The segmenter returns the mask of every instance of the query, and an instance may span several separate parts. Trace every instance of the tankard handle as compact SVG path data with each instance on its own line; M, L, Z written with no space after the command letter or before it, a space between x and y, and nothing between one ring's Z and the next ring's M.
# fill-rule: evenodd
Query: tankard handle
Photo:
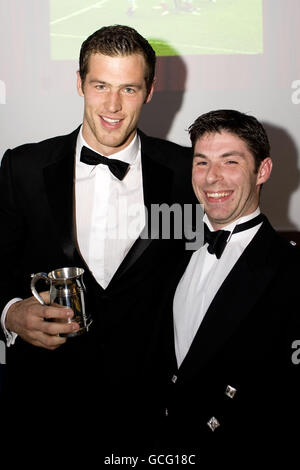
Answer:
M43 272L39 272L41 273L33 274L31 276L32 278L30 287L33 295L42 305L46 305L45 301L43 299L39 294L36 289L35 286L38 280L43 279L48 283L49 283L49 278L47 274Z

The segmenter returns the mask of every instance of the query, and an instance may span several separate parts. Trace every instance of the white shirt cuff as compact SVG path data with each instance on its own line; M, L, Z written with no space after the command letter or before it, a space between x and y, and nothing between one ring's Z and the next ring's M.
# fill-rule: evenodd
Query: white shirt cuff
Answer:
M9 347L14 344L16 339L18 335L15 333L6 329L5 324L6 317L9 307L16 302L23 300L20 298L14 298L8 302L4 308L1 315L1 326L6 338L6 343L7 347Z

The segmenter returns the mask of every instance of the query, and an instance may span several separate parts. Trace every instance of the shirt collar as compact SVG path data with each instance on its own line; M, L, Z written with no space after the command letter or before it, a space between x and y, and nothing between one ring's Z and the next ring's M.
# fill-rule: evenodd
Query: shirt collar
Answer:
M137 133L136 133L133 139L127 147L118 152L117 152L107 158L111 158L123 161L132 165L136 163L139 154L140 146L140 138ZM82 125L77 138L76 149L76 157L77 163L80 163L80 156L82 147L85 146L98 153L97 150L93 149L90 145L88 145L84 138L82 134Z

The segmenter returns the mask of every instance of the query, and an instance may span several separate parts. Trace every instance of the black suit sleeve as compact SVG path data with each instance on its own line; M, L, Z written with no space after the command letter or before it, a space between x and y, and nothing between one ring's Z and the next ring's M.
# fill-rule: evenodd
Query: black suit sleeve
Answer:
M8 150L3 157L0 170L0 218L1 222L0 241L1 259L0 282L0 314L9 300L22 294L18 287L19 268L18 263L21 257L25 236L23 215L17 203L16 196L18 192L18 186L13 175L12 159L11 157L12 151Z

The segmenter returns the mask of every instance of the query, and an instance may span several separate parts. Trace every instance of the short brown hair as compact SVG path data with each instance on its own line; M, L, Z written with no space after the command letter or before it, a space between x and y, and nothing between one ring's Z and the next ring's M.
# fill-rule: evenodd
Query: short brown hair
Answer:
M156 59L155 52L147 40L134 29L128 26L117 25L103 27L95 32L86 39L81 46L79 62L79 73L83 84L88 72L89 59L92 54L98 53L109 56L126 56L134 54L140 54L144 57L146 65L146 70L145 79L147 91L149 93L154 80Z
M266 158L270 156L270 146L267 134L262 124L253 116L242 113L236 110L226 110L222 109L208 112L198 117L188 129L193 149L198 139L199 139L206 133L221 133L222 131L226 131L234 135L236 135L245 142L254 158L255 164L255 171L257 172L261 162Z

